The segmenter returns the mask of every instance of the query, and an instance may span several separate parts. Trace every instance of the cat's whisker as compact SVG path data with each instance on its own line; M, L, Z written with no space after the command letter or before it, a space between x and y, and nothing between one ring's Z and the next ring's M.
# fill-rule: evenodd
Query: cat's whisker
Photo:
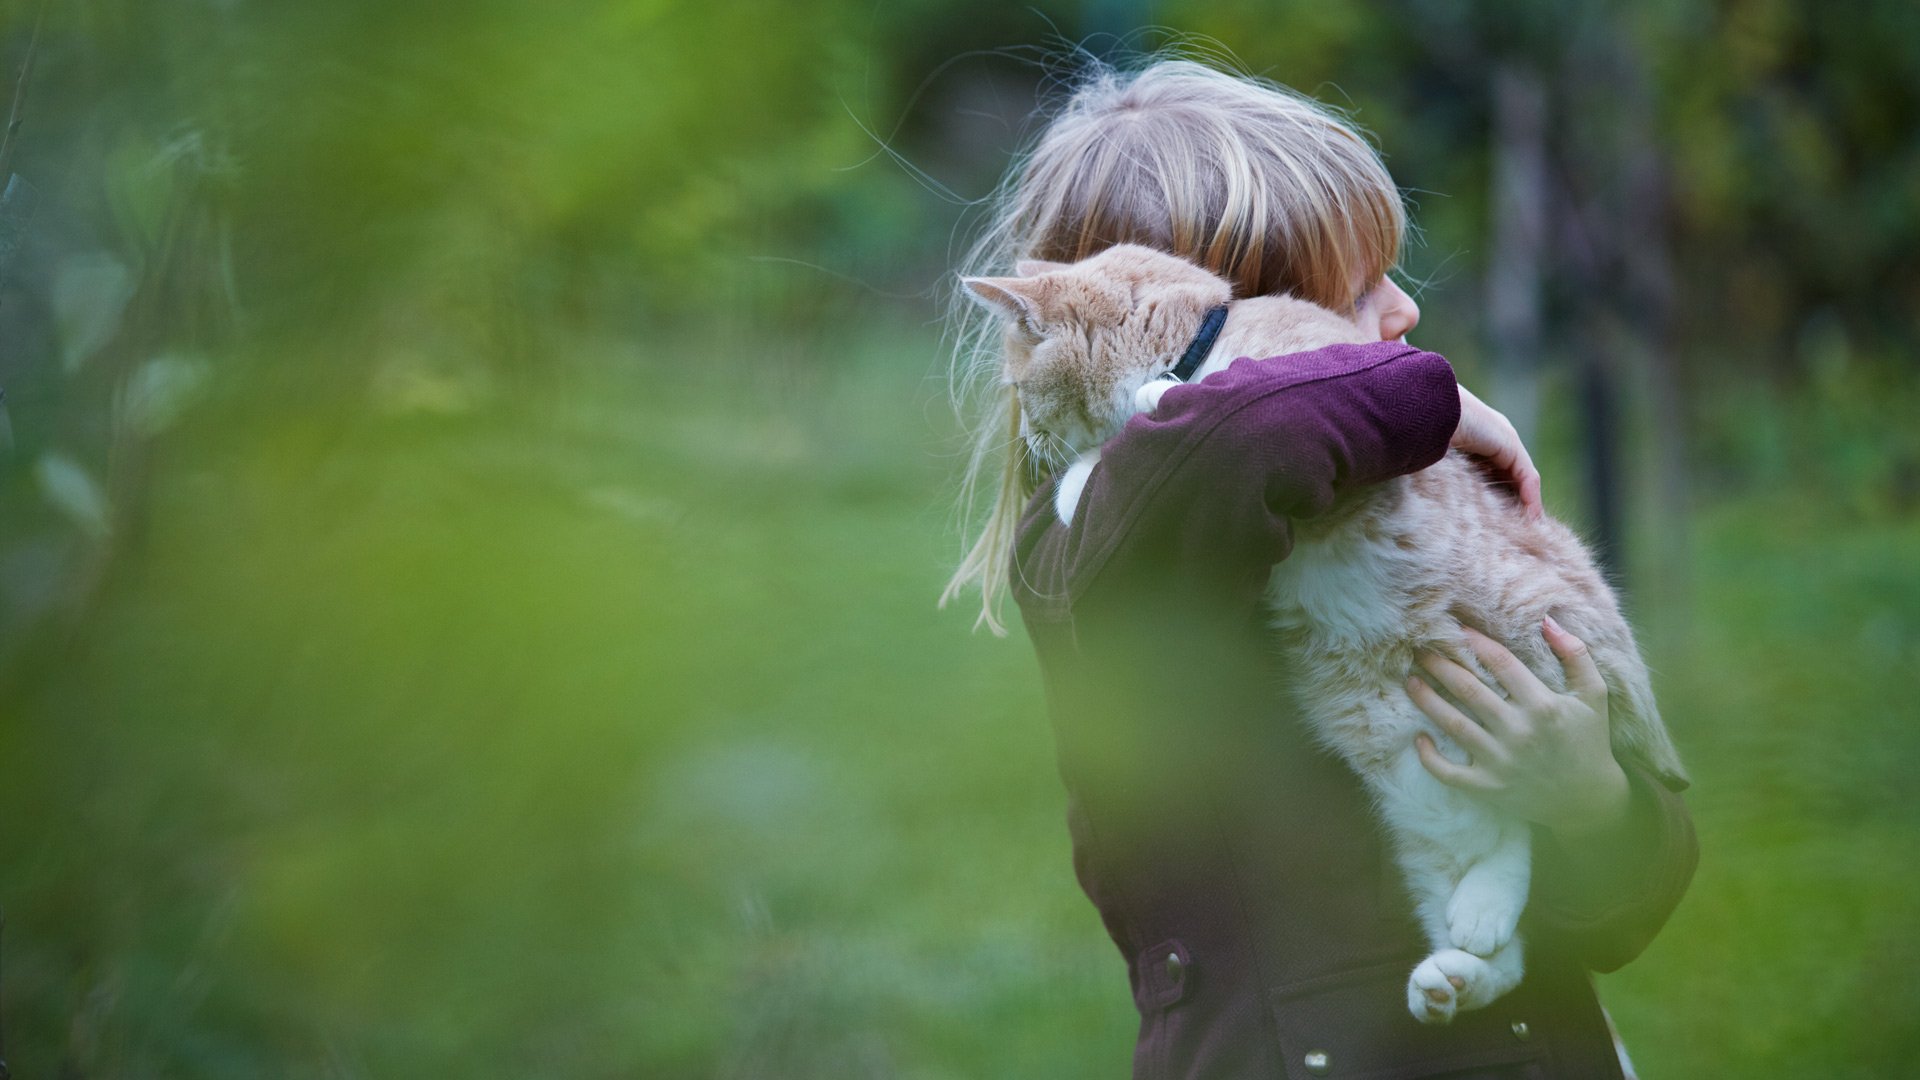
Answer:
M1078 457L1073 447L1063 437L1051 432L1042 433L1049 449L1047 456L1050 464L1056 467L1070 462Z
M1050 469L1056 469L1077 459L1078 455L1066 440L1053 432L1039 429L1030 431L1027 437L1029 449L1033 456Z

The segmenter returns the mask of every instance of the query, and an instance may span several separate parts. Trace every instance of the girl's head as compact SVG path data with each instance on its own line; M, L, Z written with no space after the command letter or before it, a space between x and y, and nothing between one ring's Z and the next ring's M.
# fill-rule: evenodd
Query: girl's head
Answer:
M1237 295L1291 294L1343 313L1397 261L1406 222L1399 193L1371 145L1330 109L1281 87L1188 62L1163 60L1131 76L1104 71L1088 79L1044 132L1011 183L1006 229L1017 256L1072 263L1118 243L1138 243L1188 258L1233 283Z
M974 273L1009 273L1020 258L1073 263L1119 243L1141 244L1187 258L1231 282L1236 296L1290 293L1379 328L1382 337L1398 337L1417 319L1417 309L1384 275L1398 260L1406 223L1400 195L1372 146L1334 111L1282 87L1182 60L1165 60L1130 74L1101 69L1084 81L1009 177L1000 214L970 259ZM970 496L996 460L1003 462L993 510L947 589L943 603L974 582L982 587L983 621L998 632L997 603L1007 581L1014 526L1041 477L1024 452L1018 399L1002 373L989 326L976 322L961 333L962 355L999 389L982 420L965 488Z

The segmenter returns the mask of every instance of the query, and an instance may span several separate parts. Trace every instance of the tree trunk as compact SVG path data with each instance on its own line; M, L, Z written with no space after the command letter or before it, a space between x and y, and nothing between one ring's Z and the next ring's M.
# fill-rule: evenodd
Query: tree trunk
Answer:
M1546 150L1547 89L1538 72L1529 65L1506 60L1496 67L1491 82L1493 139L1489 215L1491 222L1491 256L1486 279L1486 319L1494 381L1490 397L1515 425L1523 441L1531 441L1537 432L1540 391L1539 382L1545 242L1550 194Z

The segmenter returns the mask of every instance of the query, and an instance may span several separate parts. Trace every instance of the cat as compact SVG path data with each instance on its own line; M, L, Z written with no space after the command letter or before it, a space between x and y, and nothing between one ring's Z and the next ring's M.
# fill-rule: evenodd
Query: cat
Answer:
M1272 572L1266 598L1297 710L1319 742L1345 760L1370 790L1432 951L1408 976L1407 1009L1422 1023L1447 1023L1460 1010L1481 1008L1517 986L1525 970L1519 924L1532 873L1529 825L1435 779L1418 760L1414 736L1423 730L1456 762L1465 754L1418 711L1404 689L1418 651L1439 651L1492 681L1464 646L1459 626L1470 626L1501 643L1556 692L1566 690L1564 671L1538 629L1547 614L1586 644L1607 685L1611 742L1617 757L1642 763L1666 782L1685 785L1685 773L1660 717L1630 628L1594 560L1571 530L1550 518L1530 519L1457 450L1426 470L1344 495L1326 514L1295 522L1294 550ZM970 294L1006 321L1005 376L1017 388L1021 431L1031 455L1056 476L1054 514L1069 524L1101 446L1136 412L1149 412L1173 382L1167 376L1212 308L1232 300L1228 282L1189 261L1145 247L1120 244L1072 265L1023 260L1015 278L965 278ZM1366 339L1350 320L1290 295L1234 300L1197 380L1242 356L1279 357Z

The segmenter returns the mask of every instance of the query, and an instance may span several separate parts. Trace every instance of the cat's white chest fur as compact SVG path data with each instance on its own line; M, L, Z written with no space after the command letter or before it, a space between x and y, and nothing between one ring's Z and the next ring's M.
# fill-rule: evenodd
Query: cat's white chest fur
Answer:
M1372 643L1398 638L1405 630L1407 609L1397 585L1409 577L1408 558L1390 539L1337 534L1324 540L1300 540L1287 559L1276 566L1269 582L1268 596L1275 622L1283 626L1311 625L1322 644L1337 648L1360 648Z
M1054 507L1058 518L1062 524L1069 524L1093 469L1101 456L1097 449L1083 455L1064 470L1056 484L1054 496Z

